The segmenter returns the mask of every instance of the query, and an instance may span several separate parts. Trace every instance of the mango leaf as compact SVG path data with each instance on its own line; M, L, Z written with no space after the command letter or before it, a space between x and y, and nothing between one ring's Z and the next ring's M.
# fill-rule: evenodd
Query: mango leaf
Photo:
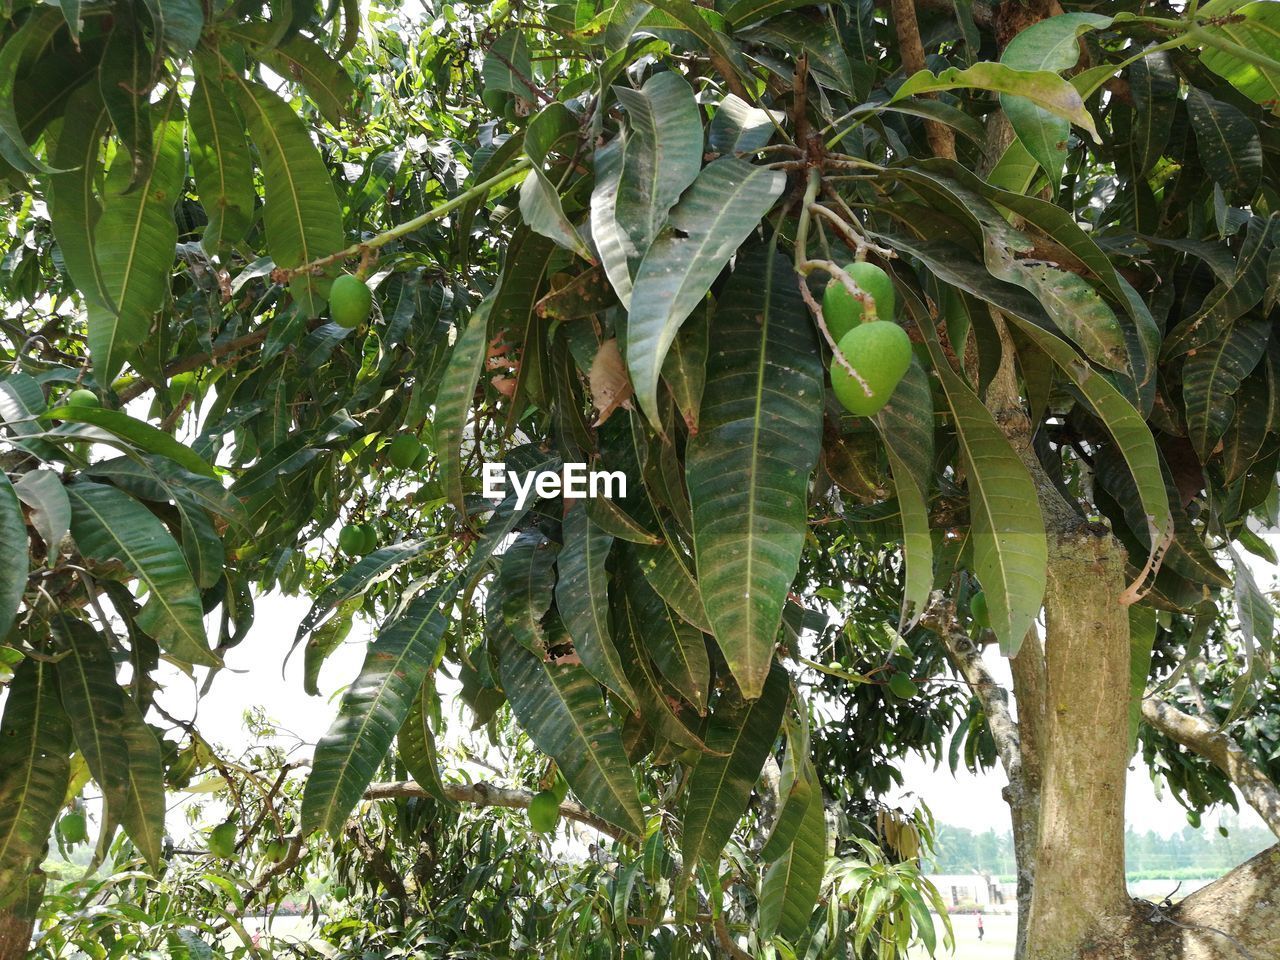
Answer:
M638 837L644 834L644 816L619 731L607 711L594 678L580 666L565 661L545 662L507 636L496 651L502 684L518 722L541 751L554 759L576 797L591 811L613 825Z
M908 303L927 344L955 426L966 473L970 498L973 568L987 596L992 627L1006 656L1013 656L1040 611L1046 583L1047 540L1035 488L1027 470L988 411L966 383L951 370L921 305L912 298Z
M888 102L892 104L917 94L963 88L984 89L999 93L1010 93L1023 97L1051 114L1065 119L1089 132L1096 142L1100 142L1094 123L1079 94L1071 84L1054 73L1042 70L1027 71L1014 69L1002 63L981 62L965 69L947 68L935 75L927 70L918 71L903 83Z
M466 512L462 473L461 447L488 345L488 318L497 290L490 293L473 312L465 329L459 332L448 364L442 376L436 399L436 414L433 422L436 434L438 464L441 481L450 500L465 517Z
M527 125L524 140L525 152L533 162L531 172L520 187L520 211L525 223L533 230L587 260L591 259L590 251L574 226L565 214L558 189L545 169L554 150L571 156L582 130L578 120L561 102L552 102L536 115Z
M1111 23L1111 18L1088 13L1070 13L1051 17L1032 24L1019 32L1010 40L1001 56L1000 63L1017 70L1062 72L1075 66L1080 56L1078 39L1083 33L1104 28ZM1001 93L1001 104L1016 134L1047 175L1050 186L1055 192L1065 166L1070 128L1067 120L1044 109L1019 94Z
M686 876L700 865L716 863L734 828L746 809L766 758L772 751L789 697L789 680L784 668L774 663L757 698L749 700L732 684L722 693L711 716L706 738L707 747L712 751L701 756L689 777L682 831L681 846Z
M120 814L125 830L153 870L159 869L163 856L166 805L161 748L154 731L148 726L138 705L126 694L122 694L122 733L128 751L126 804Z
M1214 98L1200 89L1191 87L1186 102L1189 119L1196 138L1197 151L1207 173L1231 197L1246 200L1251 198L1258 185L1263 169L1262 147L1257 128L1247 116L1234 106Z
M39 865L69 781L72 741L71 727L56 693L54 665L27 658L18 665L8 686L3 719L0 723L0 902L4 902Z
M176 98L171 96L158 107L153 157L144 174L135 181L135 169L127 153L118 152L110 165L103 193L103 208L94 232L94 250L107 300L102 305L89 298L88 341L98 382L109 383L148 335L155 312L161 308L169 292L169 275L174 259L178 230L172 213L181 191L185 169L183 141L184 124L179 120Z
M0 471L0 543L4 544L5 553L0 571L0 637L7 634L15 618L25 591L29 569L28 538L24 519L18 496L8 478Z
M87 622L66 614L58 614L51 624L60 657L56 669L61 703L70 721L77 747L85 759L94 779L102 790L110 816L118 820L125 810L129 791L129 751L124 732L125 720L124 694L117 682L114 662L105 638Z
M340 834L346 820L371 781L410 711L412 703L438 656L448 620L441 606L452 596L456 580L437 585L414 600L401 616L384 626L369 647L360 674L344 694L337 718L317 745L311 773L304 791L301 813L301 828L304 835L323 830L336 837Z
M228 74L237 85L237 100L259 155L265 187L265 202L262 214L268 250L277 268L291 269L338 251L344 244L342 214L330 175L303 122L276 93L233 72ZM308 316L318 315L327 297L330 282L307 271L293 278L289 288L301 311Z
M192 50L198 42L204 25L203 4L198 0L143 0L151 17L155 34L162 45L174 54L183 54Z
M799 942L806 932L819 895L825 870L827 849L825 813L817 773L807 759L802 779L814 785L811 798L805 806L794 839L783 855L770 866L762 880L759 911L760 936L765 939L776 934L793 943Z
M1247 564L1233 546L1230 550L1234 574L1234 595L1237 617L1241 632L1249 645L1260 645L1270 650L1275 642L1274 626L1275 610L1266 593L1259 588Z
M188 446L177 441L172 436L145 422L134 418L123 412L101 408L80 406L60 406L41 415L46 419L91 424L127 441L133 446L144 451L166 457L194 473L209 477L216 477L214 469Z
M1271 330L1270 320L1256 319L1235 325L1221 338L1196 351L1185 363L1183 369L1183 401L1186 412L1188 437L1202 462L1207 462L1233 418L1236 407L1234 394L1265 353Z
M586 670L616 695L633 711L638 709L636 694L628 681L612 637L609 622L608 576L606 562L615 538L591 520L584 506L570 506L563 520L564 545L559 554L555 590L556 606L574 642L575 649Z
M505 92L514 94L526 100L535 100L537 89L532 83L533 72L529 52L521 30L509 30L501 35L487 51L482 65L481 76L484 92Z
M670 607L688 623L705 633L713 633L712 625L704 607L698 584L693 574L693 562L681 548L668 539L659 544L638 544L634 551L645 579Z
M220 666L221 660L207 648L200 597L183 554L159 519L135 500L114 487L96 483L77 483L67 488L72 506L71 532L83 557L104 565L120 563L147 588L147 599L138 618L138 626L178 660L195 665Z
M126 150L119 163L112 162L120 176L116 189L128 193L141 184L149 171L154 159L154 130L149 93L154 62L133 5L118 10L104 49L98 73L98 87L116 133Z
M792 269L783 259L759 248L741 255L717 307L715 321L717 343L709 361L699 433L688 441L686 463L699 585L705 609L732 674L748 699L759 696L769 671L783 606L797 571L806 531L808 482L821 445L823 390L819 351Z
M768 144L777 129L777 124L769 111L752 106L735 94L729 93L719 104L709 126L707 136L709 149L721 154L751 153L759 150Z
M304 692L311 696L319 696L318 680L320 672L325 662L349 634L354 616L363 604L363 596L359 595L339 603L334 614L311 633L303 649L304 662L303 681Z
M1204 64L1254 101L1275 110L1280 101L1280 64L1276 64L1274 56L1280 36L1280 11L1268 0L1256 0L1231 11L1231 15L1218 18L1209 26L1199 28L1199 32L1212 38L1225 40L1242 50L1263 56L1241 57L1236 50L1209 45L1202 50L1200 56ZM1201 16L1207 15L1202 7Z
M635 639L660 672L678 693L702 715L706 714L710 672L710 665L703 633L682 620L641 577L628 577L626 585L628 600L640 631Z
M933 474L934 449L932 396L927 375L914 358L907 373L874 421L882 437L892 473L903 529L903 551L906 570L900 628L913 623L923 611L933 584L933 545L927 506L927 478Z
M48 566L56 563L62 541L69 531L71 513L69 499L58 475L50 470L31 470L21 475L14 487L17 497L29 508L32 524L45 542ZM10 527L4 531L4 543L20 543L19 528ZM7 631L7 622L0 608L0 636ZM22 565L10 561L7 566L13 567ZM5 496L0 491L0 502ZM0 516L5 511L0 505Z
M632 284L629 262L639 256L617 218L617 198L624 162L624 137L618 136L595 152L595 182L590 201L590 215L591 235L602 266L622 306L628 310L631 302Z
M322 46L300 34L293 34L277 44L269 44L272 25L260 23L246 23L237 25L226 32L229 37L247 40L253 47L254 55L278 74L301 83L326 120L336 127L341 125L351 106L356 94L355 85L339 61L332 59Z
M1134 104L1129 136L1129 148L1132 165L1131 172L1133 176L1143 176L1154 167L1162 155L1170 135L1178 101L1178 78L1167 52L1157 52L1137 60L1128 69L1129 88Z
M243 122L222 83L216 63L202 57L196 57L196 82L193 88L188 115L190 134L188 139L196 188L208 218L202 241L205 251L214 254L223 243L234 244L243 239L252 222L256 197L253 182L253 169Z
M671 212L666 226L645 253L636 275L627 327L626 360L641 408L658 429L662 429L657 397L659 375L668 351L681 325L702 301L716 277L781 193L786 179L781 172L754 166L737 158L724 157L705 167Z
M709 335L710 310L696 312L680 329L663 364L661 375L671 391L672 395L690 433L694 435L698 431L702 395L705 385Z
M112 302L94 252L94 236L101 213L101 205L95 194L94 179L98 172L98 158L107 121L107 115L96 86L87 84L69 99L54 150L54 162L60 171L49 178L48 204L55 239L62 255L63 267L87 304L92 303L100 311Z
M1143 417L1109 382L1086 363L1065 343L1040 328L1017 318L1012 318L1019 329L1050 357L1075 385L1095 415L1103 422L1129 467L1143 507L1151 525L1153 546L1158 545L1171 524L1171 511L1161 472L1159 455L1154 438Z
M17 170L24 173L48 173L54 170L36 157L28 143L16 110L15 89L18 73L25 63L29 51L42 47L62 24L62 17L52 7L34 11L0 47L0 156Z
M630 128L617 195L616 217L638 251L646 251L665 222L669 211L701 171L703 145L702 114L689 84L678 71L652 75L642 88L616 87L614 92L627 113Z
M397 734L397 744L400 758L411 777L437 800L448 807L455 807L456 803L448 795L440 778L439 764L434 735L429 724L426 702L427 695L435 696L432 683L429 678L418 691L408 715Z
M546 656L547 646L541 621L550 608L555 584L555 564L560 545L547 539L540 531L531 530L520 534L502 555L496 590L501 599L501 613L506 627L519 644L539 656Z

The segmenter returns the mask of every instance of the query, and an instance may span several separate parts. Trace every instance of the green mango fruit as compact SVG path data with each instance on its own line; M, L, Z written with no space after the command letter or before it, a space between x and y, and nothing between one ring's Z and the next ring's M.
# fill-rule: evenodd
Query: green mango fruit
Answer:
M87 840L87 825L85 815L79 812L71 812L62 817L58 822L58 831L61 838L66 844L77 844Z
M373 525L361 525L362 539L362 547L361 552L367 554L374 551L378 545L378 536L376 528Z
M918 688L907 673L897 672L890 677L888 684L890 691L897 697L904 700L912 698L918 694Z
M366 284L357 277L348 274L338 277L332 284L329 296L330 315L334 323L346 328L356 328L368 320L372 307L372 293Z
M403 470L411 468L423 449L419 440L413 434L401 434L391 441L387 448L387 456L390 463L398 469Z
M528 815L530 823L534 831L540 833L550 833L555 830L560 818L559 809L559 802L553 792L548 789L535 794L528 809Z
M361 525L353 524L346 524L340 531L338 537L338 543L341 550L345 553L352 556L364 553L366 540L364 529Z
M215 856L226 859L235 856L237 829L234 822L228 821L213 828L208 837L208 850Z
M567 782L561 773L557 770L552 784L550 790L555 796L558 804L566 799L569 789Z
M840 351L859 376L856 380L834 356L831 365L832 387L841 404L852 413L862 416L873 416L887 403L910 366L912 354L910 339L901 327L891 321L874 321L854 327L838 343Z
M267 842L264 853L266 860L271 863L280 863L285 857L288 850L288 844L279 838L275 838Z
M85 388L78 388L70 393L66 399L66 405L74 407L86 407L97 408L101 406L101 402L98 396L93 392Z
M332 892L333 898L338 901L345 901L349 895L349 891L347 887L341 885L334 888Z
M832 276L824 289L823 302L823 316L832 338L837 343L851 330L864 320L865 309L862 301L852 295L838 278ZM893 320L896 308L896 295L891 278L880 267L864 262L854 262L843 268L861 290L873 299L877 320Z

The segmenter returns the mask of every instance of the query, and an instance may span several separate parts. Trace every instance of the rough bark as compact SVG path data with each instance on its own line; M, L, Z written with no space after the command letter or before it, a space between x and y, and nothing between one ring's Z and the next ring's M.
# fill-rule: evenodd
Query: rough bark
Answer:
M1010 804L1017 881L1018 928L1015 957L1020 960L1026 956L1026 944L1034 882L1035 853L1039 834L1039 811L1042 779L1044 686L1044 648L1037 630L1034 626L1027 634L1019 651L1010 661L1021 745L1021 784L1017 795L1006 790L1006 801Z
M1124 549L1108 532L1083 527L1074 534L1060 534L1052 539L1046 600L1044 751L1039 830L1026 954L1039 960L1065 960L1080 957L1085 946L1101 933L1128 919L1130 911L1124 872L1124 797L1127 768L1127 691L1129 672L1129 630L1127 609L1118 601L1126 585Z
M32 935L34 919L12 910L1 910L0 915L0 960L21 960L27 956Z
M891 15L899 42L899 48L905 73L909 76L925 68L925 56L915 8L915 0L892 0ZM955 160L956 156L954 131L948 126L933 120L925 120L924 126L931 150L937 156Z

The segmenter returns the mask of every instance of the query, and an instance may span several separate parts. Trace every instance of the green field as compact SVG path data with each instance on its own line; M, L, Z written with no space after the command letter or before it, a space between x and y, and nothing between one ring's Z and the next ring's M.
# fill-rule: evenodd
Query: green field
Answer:
M947 953L940 947L936 956L950 960L1013 960L1016 935L1016 917L999 915L984 915L985 936L981 942L977 938L977 917L973 915L959 915L951 918L956 943L954 953ZM928 954L921 949L912 953L911 960L926 960ZM934 916L940 944L943 928L940 918Z

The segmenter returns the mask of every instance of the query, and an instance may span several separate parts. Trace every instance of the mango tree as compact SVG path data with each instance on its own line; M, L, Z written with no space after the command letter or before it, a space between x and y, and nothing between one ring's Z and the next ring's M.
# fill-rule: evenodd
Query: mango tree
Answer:
M890 786L867 759L899 736L871 714L842 748L805 690L871 704L950 699L929 681L948 661L974 697L969 719L1004 769L1018 861L1021 956L1264 957L1280 935L1280 849L1275 847L1171 908L1130 901L1123 878L1124 773L1137 744L1196 810L1239 794L1278 829L1274 751L1253 722L1273 716L1273 611L1240 553L1276 558L1248 521L1276 523L1280 345L1274 333L1276 4L1212 1L1184 12L1015 0L994 5L748 0L423 5L432 25L409 40L365 22L358 4L204 4L191 0L48 6L15 0L0 48L0 153L11 192L3 329L0 627L10 668L0 749L0 958L23 953L56 812L92 779L106 802L100 850L121 826L152 870L164 867L164 789L203 757L198 729L173 742L156 726L159 661L211 678L234 646L252 642L254 592L308 590L315 602L296 633L310 686L359 608L382 622L309 772L290 855L340 833L364 799L415 793L485 805L500 795L444 782L435 761L441 670L456 678L481 723L507 709L572 793L558 808L627 846L672 841L665 886L678 922L708 928L723 952L784 949L808 956L891 955L931 925L921 895L873 925L846 925L823 883L834 806L856 808L849 771L874 795ZM520 475L580 463L628 478L625 497L481 496L485 461ZM720 907L742 874L725 845L754 833L765 868L747 930L730 931ZM935 748L953 714L921 711L905 742ZM980 656L988 640L1012 661L1014 711ZM835 610L850 619L816 644L852 647L835 666L815 648L814 619ZM393 750L414 783L375 783ZM642 799L636 773L664 778L662 797Z

